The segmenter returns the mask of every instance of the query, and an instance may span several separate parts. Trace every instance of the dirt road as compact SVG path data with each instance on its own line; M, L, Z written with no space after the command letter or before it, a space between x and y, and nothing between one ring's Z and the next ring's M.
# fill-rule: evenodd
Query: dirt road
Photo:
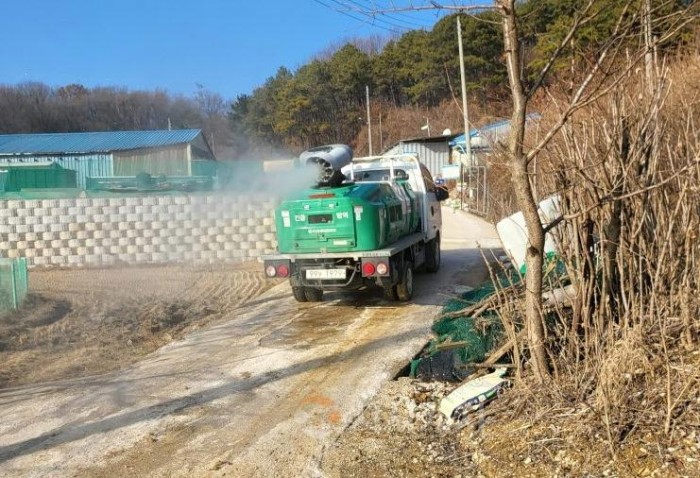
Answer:
M124 371L93 377L0 390L0 476L324 476L319 464L325 448L334 441L362 410L369 398L423 346L440 305L457 287L480 283L486 276L480 252L474 248L478 240L484 248L499 247L492 227L478 219L444 209L443 267L437 275L417 275L415 299L409 304L388 303L376 295L328 294L322 304L296 304L286 283L232 310L222 322L167 345Z

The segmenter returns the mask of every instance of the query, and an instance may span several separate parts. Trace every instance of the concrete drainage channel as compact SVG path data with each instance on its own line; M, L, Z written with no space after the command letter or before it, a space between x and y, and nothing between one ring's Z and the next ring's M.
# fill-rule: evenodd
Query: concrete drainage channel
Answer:
M432 442L441 443L454 454L454 442L447 437L451 431L460 430L466 426L476 426L484 417L479 411L504 391L510 383L506 376L506 369L495 366L493 371L473 367L473 364L483 362L498 343L503 333L499 319L495 314L475 317L458 314L463 310L476 306L496 291L490 281L475 289L463 293L457 298L451 300L444 306L440 318L431 326L435 336L394 376L395 390L404 390L404 398L395 398L405 405L409 421L435 435Z
M427 343L424 347L414 358L399 371L395 378L408 377L414 378L424 382L440 381L441 382L460 382L467 378L471 373L468 368L462 362L460 356L460 350L443 350L436 352L431 352L431 343Z

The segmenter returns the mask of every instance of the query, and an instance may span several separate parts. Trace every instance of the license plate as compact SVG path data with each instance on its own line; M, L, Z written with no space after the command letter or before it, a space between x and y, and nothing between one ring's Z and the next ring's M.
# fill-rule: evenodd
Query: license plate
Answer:
M346 279L346 269L306 269L306 279L325 280L329 280Z

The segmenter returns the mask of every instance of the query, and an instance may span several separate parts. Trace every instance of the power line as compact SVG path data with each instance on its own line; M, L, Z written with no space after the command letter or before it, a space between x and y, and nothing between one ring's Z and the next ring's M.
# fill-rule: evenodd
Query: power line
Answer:
M363 10L364 6L352 0L330 0L333 2L345 8L345 12L350 11L366 17L372 20L369 22L365 21L365 23L369 23L375 26L379 26L374 22L380 22L386 25L393 27L397 30L413 29L404 25L400 25L384 19L378 17L378 16ZM354 8L347 4L352 3L359 6L361 8Z
M405 13L397 10L396 4L392 1L390 1L390 6L385 4L381 4L373 0L369 0L369 3L371 3L371 7L367 6L367 11L373 14L377 14L381 15L390 16L390 15L394 18L400 17L404 21L408 23L417 24L413 20L417 17L409 13ZM420 27L425 27L425 25L421 23Z
M413 16L401 13L394 14L383 13L379 14L396 22L400 22L405 25L409 25L415 27L422 28L426 25L415 22ZM371 6L365 3L364 4L354 0L346 0L346 1L355 5L360 8L364 9L363 11L367 12L371 12L377 8L376 3L372 0L370 0ZM368 14L373 15L372 12ZM403 18L396 18L401 17Z
M415 4L413 0L405 2L397 2L390 0L383 2L376 0L313 0L317 3L356 21L396 34L407 30L426 29L429 25L417 23L414 19L417 12L435 12L436 19L446 12L455 12L480 11L492 8L486 5L474 5L458 4L458 0L439 0L451 2L451 4L440 3L436 0L428 0Z
M395 13L388 10L384 11L375 11L376 6L383 9L385 5L379 5L375 2L371 0L371 6L365 3L361 3L355 0L313 0L318 4L344 15L357 21L393 33L399 33L406 30L422 29L427 27L428 25L418 23L397 18L397 15L412 19L411 15L403 13ZM329 1L334 3L332 4L326 3Z
M408 5L397 5L391 0L390 5L373 3L372 14L397 14L402 12L433 11L445 10L448 11L463 11L461 12L490 9L494 6L487 4L479 5L467 5L463 4L459 5L454 0L452 5L448 5L432 0L420 5L416 5L409 0Z
M379 25L373 24L363 19L350 14L346 11L339 9L320 0L313 0L317 3L325 7L338 12L339 13L355 20L369 25L378 28L385 30L391 33L395 33L395 30L390 29Z

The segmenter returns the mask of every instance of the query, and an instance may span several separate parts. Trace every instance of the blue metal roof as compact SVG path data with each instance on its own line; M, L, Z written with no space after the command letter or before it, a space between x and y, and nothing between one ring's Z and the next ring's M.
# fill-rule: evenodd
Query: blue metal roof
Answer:
M504 120L492 123L479 128L472 128L469 133L470 139L483 137L486 143L491 143L499 140L509 135L511 126L511 120ZM458 146L465 147L464 133L452 139L449 144L453 147ZM537 113L530 113L526 115L526 122L540 119L541 115Z
M0 155L40 154L63 153L98 153L177 145L191 142L202 132L198 129L180 130L127 131L107 132L63 133L31 134L18 134L0 135Z

